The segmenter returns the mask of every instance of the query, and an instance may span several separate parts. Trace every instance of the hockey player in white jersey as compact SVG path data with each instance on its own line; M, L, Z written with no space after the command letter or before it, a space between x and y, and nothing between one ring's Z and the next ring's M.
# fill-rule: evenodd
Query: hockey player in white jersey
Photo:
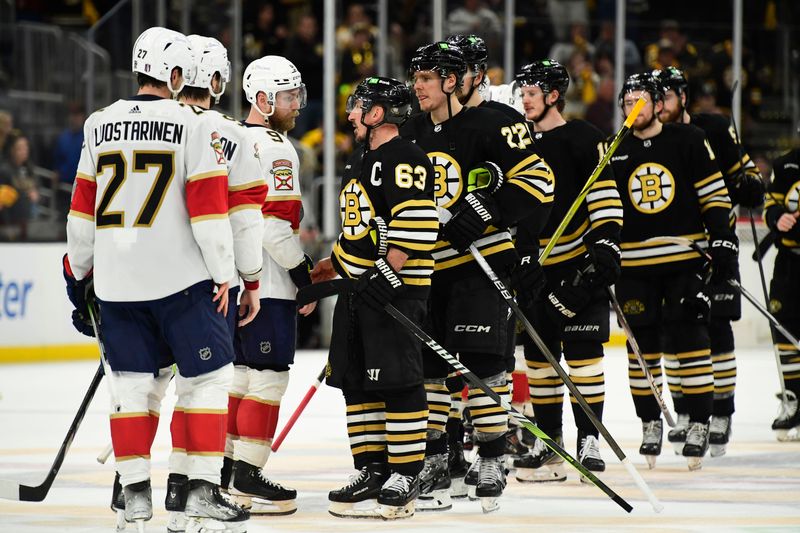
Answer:
M237 325L244 325L251 322L260 309L259 285L263 260L261 250L263 227L261 209L267 193L266 183L261 175L260 166L253 149L248 149L247 130L241 123L210 108L219 101L230 78L230 64L225 47L216 39L191 34L188 38L194 53L195 77L187 81L179 96L181 104L214 117L228 168L228 212L233 234L234 256L237 273L230 282L228 312L226 318L232 339ZM175 406L171 422L173 450L171 454L165 506L169 514L168 531L176 532L185 530L185 509L188 480L186 475L187 461L185 435L181 428L185 426L185 410L180 401ZM239 277L243 286L238 307L237 298L240 293Z
M297 289L310 283L311 260L304 254L299 239L301 208L298 154L284 133L294 128L295 118L305 104L306 92L300 73L291 62L281 56L266 56L252 62L244 72L243 87L251 108L244 125L248 128L248 148L256 151L269 191L262 209L264 220L263 247L263 267L260 293L262 310L254 321L239 329L240 349L237 355L234 383L229 403L228 450L233 452L227 463L232 471L229 487L230 494L254 514L290 514L296 510L296 491L282 486L266 478L262 470L268 458L278 419L280 403L288 383L290 366L293 362L296 342L297 312L295 301ZM310 314L316 305L312 304L299 309L302 315Z
M152 515L150 475L150 450L158 422L157 408L168 381L161 370L172 359L178 364L177 389L185 415L182 430L188 459L187 531L198 531L212 524L220 531L244 532L249 513L220 496L218 484L222 461L227 394L233 376L233 348L224 317L228 304L228 282L234 277L233 242L228 216L227 171L221 144L211 116L171 100L194 75L192 52L186 36L164 28L150 28L137 38L133 52L133 71L138 74L139 94L119 101L90 115L84 127L85 136L67 222L68 254L63 261L68 293L80 317L88 320L92 282L100 311L101 331L115 391L110 425L116 464L124 494L126 522L136 522L140 532Z

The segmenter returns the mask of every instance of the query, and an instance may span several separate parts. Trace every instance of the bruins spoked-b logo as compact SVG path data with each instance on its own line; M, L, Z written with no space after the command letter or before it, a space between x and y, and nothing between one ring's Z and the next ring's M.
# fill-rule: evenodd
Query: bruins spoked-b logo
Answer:
M659 164L650 162L638 166L631 175L628 182L628 192L633 205L638 211L648 214L657 213L667 208L673 200L675 195L675 181L668 169Z
M359 183L356 179L352 179L345 187L340 194L340 207L343 233L346 238L351 239L359 239L370 229L369 222L374 215L374 210L367 195Z
M434 169L434 195L436 200L437 206L447 208L454 204L460 196L462 190L461 169L459 164L448 154L441 152L431 152L428 155Z

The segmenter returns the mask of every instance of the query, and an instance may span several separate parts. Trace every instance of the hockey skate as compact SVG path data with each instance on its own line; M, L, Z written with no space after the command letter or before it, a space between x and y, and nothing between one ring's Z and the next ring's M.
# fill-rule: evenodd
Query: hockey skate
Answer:
M673 446L675 455L681 455L686 439L689 423L689 415L687 414L678 413L675 426L668 431L668 440Z
M377 497L386 479L385 466L381 463L373 463L364 467L356 474L349 477L348 484L339 489L329 492L329 514L341 518L368 518L375 519L381 517L377 509Z
M207 481L198 479L191 479L188 483L188 492L185 509L186 519L186 533L245 533L247 528L247 521L250 516L249 512L238 505L230 501L220 493L219 486Z
M778 415L772 424L772 430L776 432L777 440L783 442L800 440L800 410L798 410L798 398L794 392L786 390L787 399L784 401L780 392L775 396L781 401L780 408Z
M394 472L386 481L381 488L377 498L378 508L378 512L384 520L392 520L408 518L414 515L415 505L415 501L419 495L419 479L415 476L407 476Z
M520 458L528 452L528 448L522 442L519 434L520 430L515 427L510 427L505 434L506 447L505 452L513 464L513 460Z
M170 473L167 482L167 490L165 500L165 507L168 512L168 520L167 529L168 533L183 533L186 529L186 519L185 510L188 493L188 478L186 475Z
M221 471L221 475L220 490L225 493L228 493L230 484L232 478L234 462L232 458L225 456L223 459L223 465Z
M605 463L600 454L598 438L593 435L587 435L580 431L578 432L578 459L585 468L592 472L601 472L605 471ZM580 481L584 483L591 483L582 475Z
M484 513L489 513L499 509L499 504L498 499L501 496L506 485L506 475L503 457L486 457L481 459L479 469L479 474L475 494L480 499L482 509Z
M566 480L567 476L563 465L564 459L549 448L546 445L541 439L536 439L533 447L530 452L521 458L513 461L513 465L516 469L515 477L518 481L523 483L536 482L561 482ZM563 439L562 435L555 434L554 441L563 447Z
M463 445L460 441L449 448L448 459L448 468L450 475L451 482L450 489L450 494L451 498L463 498L467 497L467 487L465 483L465 477L470 467L470 463L466 461L464 454Z
M451 480L448 467L448 454L438 454L425 457L424 465L419 477L419 497L416 503L416 509L420 511L444 511L452 508L452 502L450 493L451 485Z
M476 456L475 459L469 468L464 478L464 484L467 491L467 495L470 500L477 500L476 489L478 483L480 464L483 460L480 456Z
M711 457L720 457L725 455L727 446L731 435L731 416L712 416L710 424L709 433L710 453Z
M251 515L288 515L296 512L296 490L284 487L266 478L261 469L244 461L234 461L233 473L229 492L235 502L250 511Z
M124 501L125 506L124 515L126 522L135 524L138 532L143 533L145 530L145 522L150 520L153 516L152 503L152 493L150 481L146 480L123 487Z
M663 426L662 419L657 420L642 422L643 436L642 444L639 449L639 453L644 456L648 464L649 469L655 468L657 457L660 455L662 446Z
M682 453L687 459L689 471L699 470L702 466L702 460L709 446L709 423L690 422L687 432L686 441Z

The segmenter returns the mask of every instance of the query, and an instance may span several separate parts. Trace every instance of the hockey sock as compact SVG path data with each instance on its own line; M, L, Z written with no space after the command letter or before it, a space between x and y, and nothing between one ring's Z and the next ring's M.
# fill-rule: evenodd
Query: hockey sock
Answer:
M152 440L152 422L149 412L149 396L157 390L157 383L152 373L114 372L114 379L121 410L110 415L110 428L117 470L120 475L120 484L124 486L148 480L150 476L150 448Z
M424 385L429 413L427 431L429 440L437 439L440 435L444 433L450 410L450 394L446 386L444 378L440 379L426 379Z
M248 380L247 367L238 365L234 367L234 374L232 387L228 394L228 407L227 430L225 450L225 456L232 459L234 454L234 444L240 437L237 420L238 416L238 410L242 399L247 392Z
M682 405L686 404L681 386L681 380L680 363L676 355L672 353L664 353L664 366L669 390L672 397L674 405Z
M468 395L468 405L474 428L476 439L482 447L484 443L497 438L497 434L504 435L508 429L508 414L502 407L498 405L481 390L476 388L470 388ZM483 378L484 382L503 399L510 403L510 396L506 380L506 372Z
M346 405L347 417L347 429L350 447L355 469L359 470L371 463L386 463L386 420L385 403L379 400L372 394L355 391L343 391Z
M598 419L602 420L605 392L602 353L602 345L598 346L601 352L600 357L581 359L568 359L569 352L565 350L565 355L569 368L569 376ZM577 428L587 434L598 436L598 432L576 399L570 394L573 413Z
M427 401L424 386L394 391L385 391L381 393L385 403L385 421L387 452L387 459L390 471L410 476L417 476L422 469L425 455L428 418Z
M556 432L560 433L562 425L563 397L564 387L563 382L556 372L548 362L527 360L527 371L529 392L534 413L538 425L545 431Z
M673 371L680 381L680 392L684 398L685 411L689 416L691 422L698 422L707 423L712 413L714 384L710 352L710 342L706 325L693 323L680 322L668 324L667 329L667 340L669 351L677 361L679 367ZM668 367L668 380L670 371Z
M730 320L720 318L716 319L712 318L709 327L709 332L714 385L713 400L713 414L717 416L731 416L734 411L734 395L737 371L737 367L734 352L734 338Z
M781 367L782 372L786 389L795 392L798 397L800 397L800 353L793 344L787 343L778 343L777 345L779 352Z

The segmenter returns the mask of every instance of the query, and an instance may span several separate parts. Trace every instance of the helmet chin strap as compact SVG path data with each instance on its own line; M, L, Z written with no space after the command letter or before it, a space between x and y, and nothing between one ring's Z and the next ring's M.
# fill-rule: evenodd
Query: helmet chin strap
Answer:
M226 87L226 82L221 80L220 82L221 88L219 93L215 93L213 87L213 79L209 86L209 92L213 99L215 104L219 104L220 98L224 94Z
M167 86L173 100L177 100L179 94L185 86L185 79L182 78L180 86L176 89L173 89L172 85L172 81L171 77L167 82Z
M275 105L270 103L271 111L267 113L261 110L260 106L256 102L255 108L259 114L263 117L266 122L269 123L269 118L273 115L275 110Z
M543 99L544 109L539 115L539 116L532 119L532 122L536 123L542 120L545 116L555 104L547 104L547 98L551 92L546 92L548 93L543 93Z

